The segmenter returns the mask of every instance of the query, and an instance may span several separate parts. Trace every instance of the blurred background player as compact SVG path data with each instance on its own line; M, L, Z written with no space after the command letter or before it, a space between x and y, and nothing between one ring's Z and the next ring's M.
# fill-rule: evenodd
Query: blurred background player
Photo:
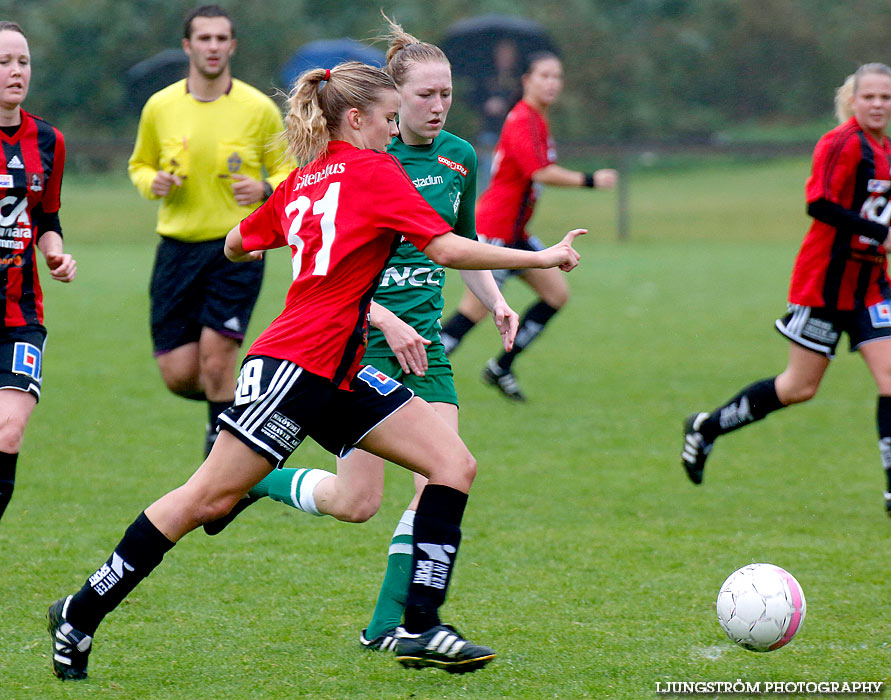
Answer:
M223 255L224 233L265 200L293 166L277 137L284 130L281 114L274 102L253 87L231 77L230 60L236 48L235 27L227 13L217 5L203 5L187 13L182 46L189 59L189 76L152 95L143 109L129 166L130 179L145 198L162 199L156 232L161 235L151 280L151 332L159 370L168 389L179 396L208 402L208 417L205 454L215 440L217 415L233 402L238 354L262 282L263 261L237 266Z
M43 254L53 279L63 282L73 281L77 266L71 255L63 252L62 230L59 222L60 192L65 160L63 135L48 123L26 112L21 106L27 96L31 75L31 64L28 42L20 26L14 22L0 21L0 143L2 147L0 163L0 289L3 295L4 327L0 344L0 518L4 512L13 494L18 456L27 424L40 396L42 377L42 364L46 333L44 325L43 302L34 249Z
M787 314L776 322L776 329L790 341L788 363L782 374L748 385L726 403L709 413L699 412L686 418L682 463L692 483L701 484L705 463L717 437L759 420L776 410L814 398L843 333L848 334L851 351L859 350L878 387L877 420L880 453L887 480L884 497L886 510L891 516L891 284L887 272L889 196L891 189L891 145L886 134L891 112L891 68L878 62L862 65L837 92L836 111L841 124L823 136L815 147L811 174L806 185L807 212L814 219L801 246L792 271Z
M357 446L428 477L415 517L412 569L404 621L396 647L398 662L408 666L437 666L453 672L473 671L495 658L492 649L472 644L438 620L461 539L460 525L477 464L456 432L423 400L376 369L361 366L369 305L382 268L403 235L439 264L484 270L501 265L574 268L580 259L571 242L584 230L571 231L559 244L540 252L509 250L458 237L421 196L394 157L383 152L396 133L399 97L392 79L382 70L356 62L305 72L292 90L287 120L290 148L297 161L309 164L292 172L266 203L227 233L226 256L233 261L257 259L265 249L291 246L294 273L283 311L253 344L241 367L235 403L220 416L222 430L208 457L186 484L158 499L134 520L109 558L85 582L79 591L53 603L46 613L53 646L53 673L63 679L84 680L93 636L100 622L153 570L179 539L202 524L225 516L248 491L277 466L281 466L308 435L339 457Z
M590 173L569 170L558 165L547 119L548 110L563 90L564 79L561 61L553 53L539 52L531 55L522 78L523 95L507 116L495 152L489 185L480 198L477 210L477 229L482 239L491 243L524 250L541 250L544 246L536 237L530 236L526 230L542 185L612 189L618 178L614 169L603 169ZM512 274L518 274L537 294L538 298L524 313L513 347L487 362L482 373L483 382L498 388L506 397L516 401L526 400L511 369L515 359L542 331L547 323L568 300L570 290L562 275L557 270L525 270L518 273L503 271L494 273L500 285ZM454 351L468 332L486 315L486 310L473 295L465 291L457 310L443 327L441 336L447 355Z
M418 40L388 19L390 28L386 70L393 78L400 96L399 135L389 143L388 152L396 156L423 197L458 235L476 240L474 220L477 162L473 148L465 141L443 129L453 97L450 64L441 48ZM458 403L452 371L439 338L445 270L407 241L402 241L388 262L370 308L368 345L361 361L402 382L432 406L453 430L458 431ZM228 517L204 527L211 534L217 534L242 509L264 495L315 515L327 514L348 522L365 522L379 510L383 491L385 460L358 449L337 462L337 475L321 469L282 469L272 471ZM415 495L398 524L389 547L387 570L372 621L359 637L365 647L390 650L396 642L396 628L401 624L409 584L414 516L426 479L415 473ZM502 336L505 348L510 349L517 326L517 314L507 306L489 270L462 270L462 279L490 313Z

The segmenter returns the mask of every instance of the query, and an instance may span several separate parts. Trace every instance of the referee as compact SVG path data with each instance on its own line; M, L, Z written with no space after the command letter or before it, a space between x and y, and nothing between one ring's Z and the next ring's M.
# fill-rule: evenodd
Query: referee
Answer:
M204 5L189 12L185 19L182 46L190 61L188 77L153 94L143 108L134 149L129 161L129 177L143 197L161 200L156 231L160 236L151 282L151 330L155 355L162 378L171 392L190 399L207 401L209 418L204 450L208 453L216 436L216 418L234 399L237 356L262 282L263 263L233 264L223 256L224 234L266 199L293 167L278 136L283 130L282 114L271 99L256 89L231 77L230 60L236 48L235 27L225 10L216 5Z

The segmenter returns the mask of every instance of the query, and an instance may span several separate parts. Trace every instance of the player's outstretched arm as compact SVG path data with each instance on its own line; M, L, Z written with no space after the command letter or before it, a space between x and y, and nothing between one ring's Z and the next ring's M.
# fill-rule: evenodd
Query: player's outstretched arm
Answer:
M433 261L443 266L458 269L520 269L539 268L543 269L557 267L567 272L578 264L579 253L572 247L572 243L577 236L587 232L587 229L575 229L567 234L561 242L542 251L531 251L497 246L467 239L450 232L436 237L422 251Z

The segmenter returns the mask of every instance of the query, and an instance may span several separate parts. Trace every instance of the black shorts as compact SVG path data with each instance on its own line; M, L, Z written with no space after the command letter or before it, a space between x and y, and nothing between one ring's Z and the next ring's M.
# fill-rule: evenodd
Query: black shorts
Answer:
M480 234L479 239L484 242L494 245L521 250L537 252L545 249L546 247L541 240L534 236L522 238L515 242L510 244L505 244L503 240L497 239L488 239ZM521 275L526 270L520 269L499 269L492 270L493 278L500 289L508 279L513 276Z
M325 449L340 457L345 457L367 433L407 403L415 395L400 383L370 366L363 367L350 385L350 391L337 389L330 380L308 372L290 361L255 355L245 358L239 375L235 401L219 418L221 428L230 432L276 467L281 467L306 436L311 437Z
M797 344L826 356L830 359L833 358L842 333L846 333L849 338L849 350L854 351L867 342L891 337L891 301L885 300L868 307L847 311L809 307L788 303L788 313L782 318L776 321L775 326L780 333Z
M194 243L189 243L162 237L158 247L150 286L151 308L151 329L155 355L159 355L199 339L203 327L208 327L240 343L243 339L261 287L263 272L263 262L232 263L224 255L224 239Z
M46 330L41 324L21 327L6 327L0 330L0 389L12 389L30 393L39 401L42 383L42 360L45 346Z

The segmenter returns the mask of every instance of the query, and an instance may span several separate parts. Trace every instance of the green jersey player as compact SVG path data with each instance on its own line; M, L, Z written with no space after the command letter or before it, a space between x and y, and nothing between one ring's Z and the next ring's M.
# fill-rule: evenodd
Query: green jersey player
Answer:
M426 372L423 366L423 355L397 357L399 350L391 347L383 330L374 326L370 331L365 356L365 362L387 373L393 372L402 381L430 402L442 401L457 405L450 366L440 339L440 320L443 308L443 286L446 270L434 263L409 242L403 241L388 262L373 300L399 318L429 343L423 348L427 363ZM474 195L476 188L476 154L467 142L448 132L441 131L430 143L406 144L404 135L394 138L388 149L400 162L422 195L453 229L456 234L476 240L474 221ZM380 322L381 309L373 309L372 319ZM415 367L402 367L409 359L420 361ZM487 273L472 271L470 277L484 277Z

